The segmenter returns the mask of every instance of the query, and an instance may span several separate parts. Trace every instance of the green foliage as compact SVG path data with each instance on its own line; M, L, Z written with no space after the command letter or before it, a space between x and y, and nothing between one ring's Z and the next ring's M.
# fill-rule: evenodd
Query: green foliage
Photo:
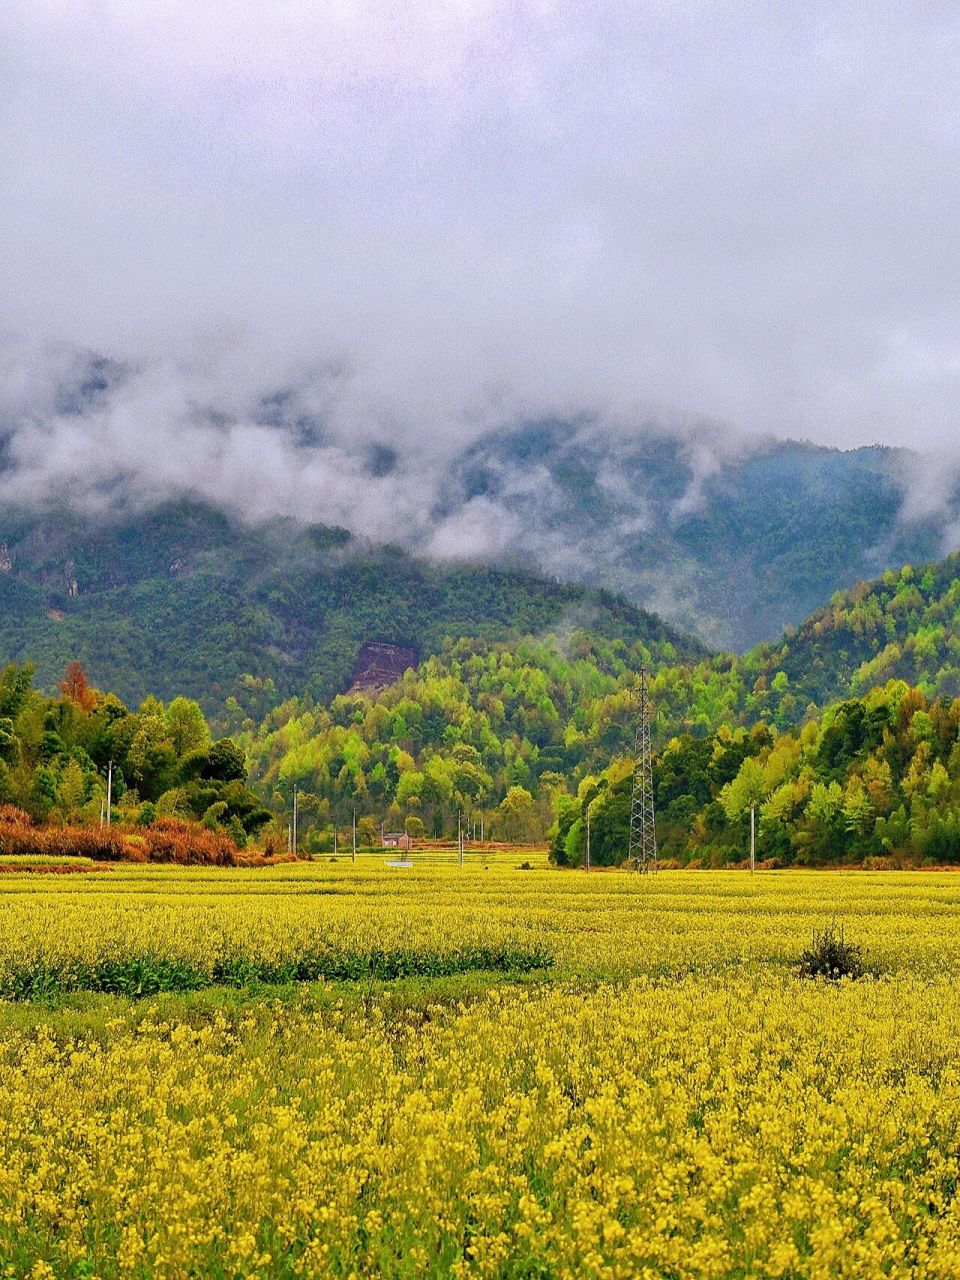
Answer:
M789 683L795 713L810 703L820 705L851 693L859 695L894 678L922 688L930 697L939 694L952 697L960 695L960 642L957 635L960 618L960 552L919 571L909 565L839 593L778 644L763 646L746 660L767 686L776 671ZM777 702L771 687L759 690L757 709L768 714Z
M334 946L273 961L255 960L240 952L219 954L207 966L159 952L123 955L66 966L36 961L8 969L0 979L0 998L11 1000L49 999L73 991L104 992L138 998L165 992L202 990L211 987L253 988L261 984L325 981L392 980L411 977L436 977L480 971L521 974L552 967L553 957L542 944L483 943L440 952L426 948L372 948L367 951Z
M583 862L589 811L592 863L612 866L626 855L637 670L647 666L655 721L657 810L663 856L721 864L743 858L750 804L758 807L758 856L786 864L886 858L957 862L960 803L955 791L960 758L943 727L960 692L960 556L920 570L905 568L842 594L777 645L714 657L624 601L514 571L466 566L435 568L394 552L358 556L317 531L245 531L202 508L183 506L156 512L142 525L98 529L55 519L49 542L35 538L30 522L7 530L17 572L0 576L0 646L20 653L34 638L42 679L51 687L76 645L141 699L136 711L114 694L44 697L32 686L32 668L9 665L0 672L0 799L26 806L34 817L95 822L103 801L107 766L114 763L114 804L133 816L152 804L158 814L192 816L249 839L276 814L285 825L298 786L302 846L320 849L348 830L355 810L364 827L361 843L378 840L380 826L434 836L455 834L458 819L507 840L548 839L555 864ZM385 689L345 693L361 645L374 638L411 646L426 656ZM68 534L84 552L73 557L80 596L61 598L52 588ZM213 741L201 704L219 711L231 735ZM153 678L166 703L143 693Z
M142 805L136 819L137 825L144 826L148 826L156 820L157 816L157 810L155 805L148 801Z
M95 681L115 690L127 704L138 704L151 692L172 700L168 713L181 722L192 718L178 705L193 698L231 734L255 728L283 698L298 692L325 702L348 687L363 646L374 640L408 647L425 656L439 651L447 637L465 634L506 642L559 625L575 611L603 636L647 643L661 659L698 656L706 650L645 611L605 592L559 583L530 571L461 564L433 565L393 550L350 550L341 531L280 525L246 528L205 506L180 502L109 526L64 512L45 512L42 517L0 509L0 541L10 546L15 571L0 574L0 657L35 660L40 686L53 689L69 660L78 656ZM4 707L18 698L15 674L10 688L0 679L0 716L14 714ZM176 753L188 749L180 728L170 725Z
M246 758L242 748L229 739L219 739L208 750L206 762L200 767L200 774L204 779L225 782L240 780L246 777Z
M8 667L0 675L0 695L9 714L0 718L0 802L21 806L34 819L86 824L98 823L106 798L108 765L113 765L112 801L115 819L150 826L160 814L192 816L229 833L242 848L273 816L246 783L246 757L241 746L227 739L210 744L210 732L198 704L179 696L168 707L155 698L147 698L136 712L130 711L115 695L89 690L83 705L63 693L47 698L31 687L32 668Z
M530 792L519 786L511 786L498 808L503 837L509 841L529 841L537 837L536 811L533 798Z
M928 700L922 690L893 681L865 697L835 704L798 731L779 732L775 726L760 724L750 729L722 730L705 741L681 734L665 745L654 773L661 853L668 858L706 860L711 866L741 861L746 854L749 806L758 806L758 857L772 860L777 865L851 863L877 858L910 863L960 863L960 698Z

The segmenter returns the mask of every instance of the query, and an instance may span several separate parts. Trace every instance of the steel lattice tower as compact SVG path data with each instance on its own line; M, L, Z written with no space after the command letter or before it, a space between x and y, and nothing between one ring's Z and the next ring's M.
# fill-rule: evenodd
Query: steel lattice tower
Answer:
M657 854L653 792L651 738L646 670L641 668L640 675L638 719L636 729L635 752L629 840L628 860L640 873L657 872Z

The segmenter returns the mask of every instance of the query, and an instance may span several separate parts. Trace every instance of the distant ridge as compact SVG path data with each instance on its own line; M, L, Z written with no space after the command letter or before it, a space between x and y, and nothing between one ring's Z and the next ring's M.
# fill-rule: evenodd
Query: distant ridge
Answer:
M609 587L647 605L712 647L743 652L799 623L838 590L906 563L928 562L955 548L948 541L959 509L957 495L921 519L904 519L905 499L916 482L918 457L907 450L876 446L845 451L796 441L743 441L717 434L669 432L656 427L624 434L561 422L530 423L485 437L464 455L457 472L457 497L482 498L503 507L523 530L517 537L533 558L564 578Z
M38 684L51 688L74 657L84 663L91 681L136 704L150 692L164 698L186 693L215 715L229 695L249 700L254 715L293 691L326 700L366 677L363 656L393 648L399 663L438 651L447 637L470 636L504 641L570 623L595 629L600 635L643 643L661 660L704 655L705 647L651 613L608 592L558 582L530 569L422 561L395 549L354 547L342 530L277 523L259 528L247 528L208 506L180 502L108 523L63 512L0 514L0 543L6 544L9 566L0 573L0 659L36 662ZM368 677L379 685L390 681L372 664Z

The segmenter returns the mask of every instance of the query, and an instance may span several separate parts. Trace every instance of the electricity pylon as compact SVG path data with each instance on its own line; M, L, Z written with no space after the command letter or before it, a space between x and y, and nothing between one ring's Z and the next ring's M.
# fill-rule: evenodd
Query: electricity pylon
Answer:
M631 809L628 862L643 874L657 871L657 852L653 792L651 738L646 669L640 669L639 705L635 744L635 759Z

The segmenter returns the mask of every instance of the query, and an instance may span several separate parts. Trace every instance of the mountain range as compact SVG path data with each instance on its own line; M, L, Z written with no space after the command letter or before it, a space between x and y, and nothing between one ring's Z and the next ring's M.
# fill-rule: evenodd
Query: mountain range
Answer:
M653 426L627 434L558 422L529 424L483 437L457 462L452 479L450 505L480 497L513 518L515 531L509 546L562 578L613 589L655 611L716 649L746 650L797 625L836 591L900 565L933 561L954 548L955 494L939 505L915 497L922 484L920 458L906 450L874 447L845 451L802 442L770 440L748 443L707 432L665 432Z
M278 699L298 691L324 701L354 683L384 683L374 658L386 647L397 649L406 665L439 650L447 636L502 640L583 625L599 636L645 645L644 652L659 661L704 657L705 647L652 614L607 591L560 583L524 568L428 562L395 548L355 548L343 530L278 523L251 529L204 505L179 503L107 523L63 511L34 514L7 511L0 521L0 659L35 662L38 684L52 688L69 660L80 659L95 682L135 704L150 692L165 698L186 693L214 714L228 695L244 696L244 674L269 684Z
M442 522L471 507L504 526L505 546L485 563L425 558L398 546L375 546L339 527L273 519L251 524L195 498L166 502L145 510L128 505L107 517L61 507L0 506L0 658L36 662L38 683L51 688L70 659L80 658L94 681L136 704L147 693L189 695L216 716L228 696L244 697L267 683L275 699L302 692L323 701L349 688L380 687L460 635L497 642L578 629L641 646L654 664L697 663L714 651L748 650L743 669L769 681L781 668L791 680L791 696L816 702L839 693L882 648L887 669L917 676L917 654L936 646L942 610L927 618L933 595L948 593L957 565L948 559L927 584L900 581L901 565L934 562L949 535L952 506L912 520L903 515L916 461L903 451L875 448L847 452L787 441L734 449L650 430L619 440L586 424L539 423L485 435L450 465L430 519ZM837 590L860 592L823 608ZM875 605L884 616L881 626L864 613ZM934 639L911 640L913 623Z

